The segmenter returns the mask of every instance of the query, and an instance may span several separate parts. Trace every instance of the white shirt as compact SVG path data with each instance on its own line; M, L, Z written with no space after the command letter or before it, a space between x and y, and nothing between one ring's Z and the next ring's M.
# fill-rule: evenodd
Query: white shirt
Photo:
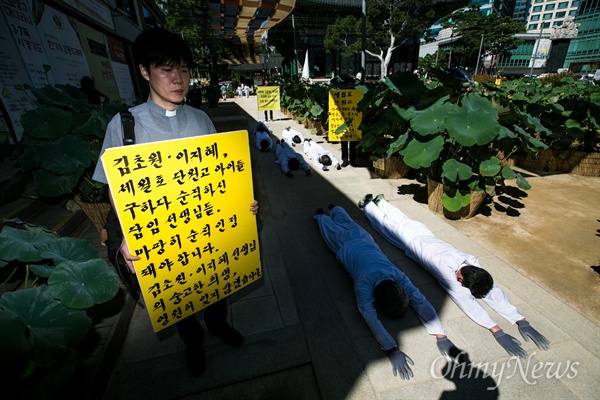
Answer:
M481 268L480 264L476 257L460 251L435 236L424 224L410 219L398 209L383 199L376 205L370 201L364 208L364 212L374 228L393 244L405 251L407 256L415 261L435 277L458 307L474 321L487 329L497 325L478 301L472 295L469 289L462 286L456 277L456 273L463 265L471 265ZM512 323L524 318L512 304L501 289L494 285L490 291L482 300L503 317Z
M330 157L332 163L329 167L337 167L339 162L332 152L328 151L318 144L313 142L309 140L310 141L305 141L303 146L304 152L315 166L322 170L325 167L319 160L321 156L326 155Z
M287 128L282 131L282 139L292 146L295 146L296 144L293 140L294 137L297 136L300 138L300 143L304 143L304 138L302 133L295 130L291 128Z

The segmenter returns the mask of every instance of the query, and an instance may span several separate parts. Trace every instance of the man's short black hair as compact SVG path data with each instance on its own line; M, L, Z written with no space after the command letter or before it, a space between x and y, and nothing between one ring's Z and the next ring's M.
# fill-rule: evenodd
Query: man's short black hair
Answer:
M268 150L269 146L269 141L265 139L264 139L260 141L260 146L261 150L265 151Z
M401 317L409 306L409 298L405 290L395 282L390 280L385 280L377 285L374 291L375 300L381 309L388 317L397 319Z
M331 158L327 155L323 155L320 157L320 161L324 166L328 166L332 164Z
M475 298L482 298L486 296L492 288L493 284L493 277L484 269L469 265L460 268L460 272L463 278L462 285L470 290L472 294Z
M138 35L133 46L133 54L137 63L143 65L149 72L152 66L160 67L163 66L187 66L188 68L194 66L192 54L189 46L179 35L172 33L161 27L156 27L146 30Z
M295 158L290 158L288 161L288 166L289 170L298 170L300 165L299 166L299 161Z
M300 139L299 135L294 135L292 139L293 142L299 144L297 143L301 143L301 137Z

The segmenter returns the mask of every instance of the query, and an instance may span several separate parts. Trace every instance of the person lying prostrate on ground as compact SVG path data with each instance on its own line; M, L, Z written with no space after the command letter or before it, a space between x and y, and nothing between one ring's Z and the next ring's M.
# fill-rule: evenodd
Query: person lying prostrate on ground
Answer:
M318 168L324 171L328 171L328 166L333 166L340 171L341 167L338 161L335 157L332 152L328 151L318 144L313 142L311 139L305 139L303 146L304 152L314 165Z
M358 309L381 348L388 356L393 368L394 375L399 374L402 379L409 379L414 376L409 364L414 365L412 360L400 350L391 334L387 331L378 317L375 305L377 304L383 312L392 318L400 318L410 304L429 333L436 336L438 349L444 355L463 360L465 355L447 338L437 314L432 306L410 281L385 255L377 245L371 235L353 220L341 206L329 205L329 216L322 209L318 209L313 217L317 222L323 239L353 280L356 300Z
M302 133L295 130L290 127L288 127L283 130L282 135L282 139L288 143L293 147L295 148L296 144L301 144L304 140L303 134Z
M263 122L259 121L256 125L254 132L255 136L255 142L257 149L261 151L266 152L270 151L272 147L272 139L270 135L271 132L268 126Z
M295 151L284 141L277 140L275 145L276 159L275 163L279 164L283 173L292 179L294 176L291 171L298 170L301 166L307 177L311 174L310 168L301 155Z
M512 324L516 323L521 334L526 341L532 339L539 349L548 350L551 343L532 327L522 314L511 303L503 291L493 283L493 279L489 273L483 269L475 256L464 253L438 238L423 224L409 218L397 208L388 203L380 194L374 200L370 193L358 203L374 228L393 244L406 252L407 256L415 261L436 278L451 298L463 312L475 322L489 330L500 345L512 356L526 358L527 354L517 339L503 332L477 300L481 299Z

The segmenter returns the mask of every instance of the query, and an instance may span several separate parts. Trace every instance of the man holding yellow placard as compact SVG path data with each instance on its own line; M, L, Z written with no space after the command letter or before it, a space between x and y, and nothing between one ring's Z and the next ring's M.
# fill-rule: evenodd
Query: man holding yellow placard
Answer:
M216 129L205 112L183 104L190 82L190 68L193 64L191 51L186 42L177 35L160 28L152 28L141 33L134 43L133 52L142 77L148 82L150 93L147 102L130 109L135 121L135 142L139 144L216 134ZM156 180L140 179L136 185L127 183L111 185L111 202L120 219L120 224L127 239L142 235L142 229L147 227L153 236L159 229L158 217L145 224L129 223L122 218L150 207L153 212L161 207L168 208L170 203L166 195L154 203L150 201L144 202L141 208L134 209L135 201L119 208L115 198L129 193L146 191L160 185L160 179L168 177L157 176ZM175 323L179 334L186 345L185 355L188 368L193 375L200 376L206 370L206 360L203 349L204 331L194 314L187 307L184 313L164 313L160 320L163 326ZM227 323L227 305L225 296L220 296L216 302L205 301L204 317L209 333L217 336L230 346L240 346L243 342L243 336ZM153 247L142 252L137 248L133 255L125 238L119 248L131 273L137 272L138 280L154 274L162 267L171 271L172 263L162 262L154 268L153 259L158 259L162 248L154 253ZM131 165L125 165L127 157L109 159L102 156L93 176L94 181L112 184L111 176L121 176L142 167L142 161L133 157ZM101 153L123 146L123 135L120 117L118 113L109 124ZM147 158L148 164L143 168L154 169L169 161L160 159L161 150L166 149L169 142L154 147L155 151ZM156 298L157 293L142 289L148 310L157 309L157 301L154 306L147 301L152 293ZM258 204L255 200L250 206L251 214L257 214ZM192 177L191 171L181 175L181 181ZM208 153L208 148L204 153L196 152L196 157L200 158ZM181 284L184 275L178 274L176 283ZM162 288L163 293L170 281L165 279ZM198 292L204 283L199 282L194 286ZM196 230L204 232L207 227L197 226ZM200 311L202 304L197 305L193 312ZM146 267L142 270L138 269L138 262ZM170 225L176 225L175 221L169 217ZM177 202L184 201L181 193ZM203 236L199 235L198 242L202 241ZM242 169L238 162L237 171ZM168 228L166 222L161 228ZM209 212L204 208L204 216ZM214 151L217 146L215 138ZM189 301L188 306L194 305Z
M342 167L350 166L356 166L356 150L358 142L361 140L362 133L359 127L362 120L362 113L357 112L357 104L362 98L362 91L355 89L355 81L353 77L347 77L344 81L344 89L338 90L331 90L329 93L329 134L328 138L330 142L340 141L341 149ZM343 125L347 127L341 132L336 132Z

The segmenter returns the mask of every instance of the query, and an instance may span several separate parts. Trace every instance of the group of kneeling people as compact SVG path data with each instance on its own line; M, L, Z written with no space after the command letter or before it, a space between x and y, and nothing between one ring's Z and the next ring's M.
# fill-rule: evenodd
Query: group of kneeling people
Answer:
M343 208L332 204L327 215L323 209L317 209L314 216L323 239L353 280L358 309L382 350L386 352L392 365L394 376L398 375L403 379L413 378L412 359L398 348L397 343L378 318L376 306L390 318L400 318L409 306L413 308L429 334L435 335L439 351L457 363L469 361L465 352L458 349L446 335L436 311L430 303L402 272L386 257L369 233L353 220ZM527 353L516 338L504 332L489 315L478 301L480 299L512 324L517 324L520 333L525 341L532 340L540 350L549 350L550 342L532 326L510 301L504 292L494 284L493 278L480 264L475 256L464 253L438 238L423 224L411 219L398 209L385 200L384 196L367 194L358 204L374 228L384 237L436 278L441 286L461 310L476 323L489 330L497 342L512 356L526 359ZM303 143L305 153L316 166L325 170L332 164L339 170L339 164L332 154L291 128L283 130L283 140L277 140L275 147L278 164L287 176L294 177L290 171L302 168L308 176L311 170L302 157L291 148ZM264 123L258 123L266 126L255 129L257 149L270 152L272 144L268 128Z

